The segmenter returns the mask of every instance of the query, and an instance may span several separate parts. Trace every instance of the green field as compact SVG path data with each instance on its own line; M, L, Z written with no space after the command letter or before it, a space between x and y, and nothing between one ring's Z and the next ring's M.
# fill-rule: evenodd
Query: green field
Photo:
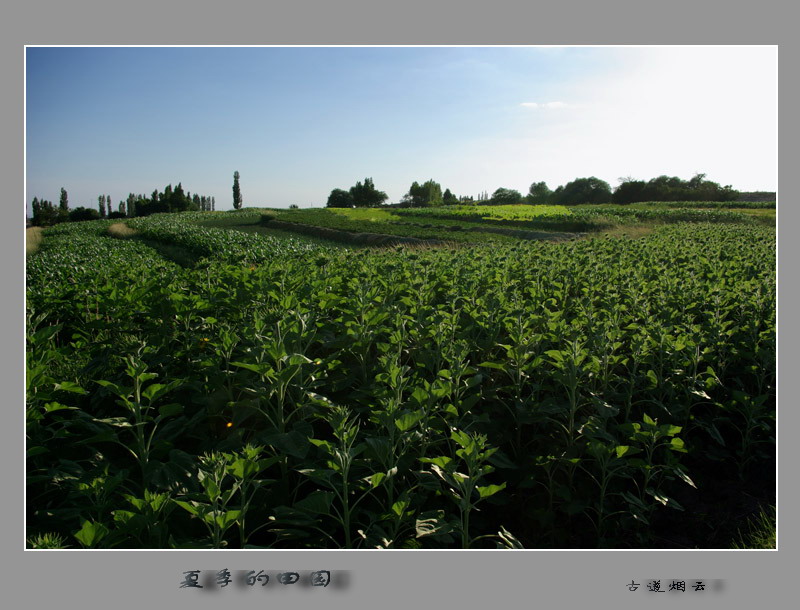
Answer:
M737 208L640 206L399 209L272 210L264 221L261 210L157 215L125 221L136 232L123 239L109 235L110 221L70 223L43 230L38 248L27 255L26 358L27 540L32 548L721 548L742 546L742 532L775 504L776 286L774 208L757 217ZM372 247L357 234L381 234L383 247ZM640 239L616 236L639 229Z
M395 207L342 209L312 208L289 210L261 210L264 214L260 223L256 219L257 209L242 210L237 213L237 229L254 231L253 226L258 224L313 236L325 234L330 238L353 245L363 245L364 240L350 240L353 234L376 234L393 236L399 239L410 238L437 243L446 242L455 244L510 243L520 240L568 240L593 235L645 234L660 226L685 222L701 222L725 224L756 224L775 226L775 208L765 208L763 204L744 204L735 209L727 202L717 205L706 202L652 202L630 205L590 205L570 206L538 205L469 205L422 208L399 208ZM233 217L222 217L206 222L211 225L232 227Z

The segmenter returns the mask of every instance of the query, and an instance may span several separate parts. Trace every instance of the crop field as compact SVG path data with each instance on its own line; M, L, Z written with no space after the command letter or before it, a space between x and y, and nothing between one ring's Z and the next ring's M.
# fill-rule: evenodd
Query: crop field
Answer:
M453 206L434 208L398 209L396 213L405 217L479 222L494 225L557 231L577 231L584 232L601 231L617 225L629 225L645 223L671 224L681 222L743 223L754 222L752 216L743 211L707 206L701 209L690 204L679 207L668 207L660 204L620 205L605 205L559 206Z
M288 210L263 210L259 220L258 209L241 210L235 214L212 216L200 222L206 225L274 235L279 230L341 242L351 246L368 245L384 245L415 240L438 245L442 244L517 243L520 239L562 241L590 235L629 235L650 233L656 226L686 222L701 222L725 224L758 224L774 227L776 217L774 204L742 202L733 210L731 202L648 202L628 205L590 205L572 206L550 205L466 205L425 208L312 208Z
M470 243L500 242L515 243L516 239L506 234L493 232L491 227L481 223L469 222L452 222L435 218L401 217L396 211L360 209L313 209L309 210L270 211L263 217L267 226L274 226L280 223L297 224L355 234L361 233L387 235L395 237L437 242ZM270 215L275 215L275 219L269 220Z
M109 230L114 221L76 222L45 229L27 258L26 353L27 542L32 548L531 548L734 548L745 518L765 514L775 502L776 372L776 232L773 224L736 210L651 205L532 210L479 209L273 210L262 225L262 211L162 214L124 221L131 231ZM276 221L347 232L372 233L430 241L369 247L320 240L268 227ZM598 235L604 226L649 222L649 235L636 239ZM532 239L534 231L571 233L560 239Z

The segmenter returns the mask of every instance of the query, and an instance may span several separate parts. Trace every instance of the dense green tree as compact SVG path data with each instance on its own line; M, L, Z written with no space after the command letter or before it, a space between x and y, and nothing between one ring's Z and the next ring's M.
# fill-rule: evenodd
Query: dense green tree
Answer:
M60 194L59 205L57 213L57 222L67 222L69 219L69 212L68 195L66 190L62 186Z
M545 204L549 202L552 192L544 181L539 182L535 182L530 185L528 194L526 200L531 204Z
M647 184L645 181L637 180L626 178L617 186L612 195L612 203L619 204L628 204L639 201L644 201L644 195Z
M350 188L350 194L353 199L353 204L357 207L376 207L381 205L388 197L386 193L378 190L375 187L372 178L365 178L364 183L358 182L354 186Z
M146 216L156 213L191 211L203 209L212 209L212 198L183 191L182 183L179 182L175 188L170 184L165 187L163 192L159 192L157 188L148 196L142 194L138 195L130 194L126 202L127 209L130 216ZM204 200L206 208L202 207Z
M234 171L233 194L233 205L234 209L241 209L243 201L239 183L240 175L238 171Z
M136 216L136 206L137 198L135 194L129 192L126 202L126 217L132 217Z
M34 196L32 203L32 217L31 221L34 226L50 226L58 222L58 213L51 202L44 199L40 200Z
M159 192L156 188L149 197L140 196L136 203L136 216L149 216L150 214L169 211L169 207L167 202Z
M48 224L56 224L63 221L63 215L59 212L61 212L60 208L56 206L52 201L46 200L44 203L47 213L49 220Z
M512 205L522 203L522 196L519 191L500 187L492 195L489 203L493 205Z
M55 206L54 202L47 200L42 201L45 213L46 225L53 225L68 219L68 212L67 215L62 214L60 208Z
M451 192L449 188L445 190L443 195L442 200L443 205L453 205L459 202L458 198Z
M610 186L606 182L595 177L588 178L578 178L555 190L551 197L551 202L557 204L566 205L610 203L612 195Z
M81 206L69 211L69 221L72 222L81 221L96 220L100 218L98 210L88 208Z
M679 177L663 175L653 178L646 182L627 178L623 179L612 195L612 202L621 204L643 201L732 201L738 197L738 192L730 186L722 187L717 183L705 179L706 174L698 173L686 182Z
M641 194L642 200L659 201L663 201L678 200L683 198L682 191L685 184L679 177L663 175L661 175L649 180L645 186Z
M333 208L350 208L354 206L353 198L350 192L336 188L331 191L327 201L326 207Z
M679 195L681 200L708 201L732 201L738 198L739 192L735 190L729 185L723 187L717 183L705 179L706 174L702 173L698 173L687 182L683 184Z
M410 187L408 192L401 198L401 204L405 207L421 207L422 205L423 197L421 192L421 188L418 182L414 181Z
M443 197L440 184L431 179L421 185L416 181L413 182L408 192L403 198L403 203L411 207L437 206L443 204Z
M40 202L40 224L43 226L50 226L59 222L59 217L58 210L52 201L42 199Z
M169 202L169 208L171 212L180 212L190 210L191 201L185 193L182 186L182 183L179 182L172 193Z
M100 217L101 218L105 218L107 214L106 212L105 205L105 195L102 195L98 196L98 209Z

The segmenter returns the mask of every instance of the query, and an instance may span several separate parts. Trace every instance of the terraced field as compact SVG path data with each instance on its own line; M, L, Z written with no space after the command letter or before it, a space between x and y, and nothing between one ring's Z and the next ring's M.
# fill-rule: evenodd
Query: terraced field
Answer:
M581 206L513 205L499 206L479 205L430 208L385 208L262 210L260 223L256 216L258 209L243 210L232 216L223 216L203 221L210 226L220 226L253 232L275 233L281 231L321 238L351 245L387 245L420 241L434 245L443 244L511 243L521 240L565 241L592 235L640 235L649 233L658 226L683 222L707 222L725 224L756 224L775 226L775 205L742 203L743 207L731 210L729 201L716 205L706 202L652 202L632 205L587 205Z

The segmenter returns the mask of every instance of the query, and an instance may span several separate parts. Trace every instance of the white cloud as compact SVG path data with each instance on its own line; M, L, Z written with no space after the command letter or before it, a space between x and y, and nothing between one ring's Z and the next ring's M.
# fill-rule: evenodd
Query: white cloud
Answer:
M540 109L556 109L563 108L574 107L574 105L569 104L559 101L553 101L544 103L530 102L524 102L519 105L527 108Z

